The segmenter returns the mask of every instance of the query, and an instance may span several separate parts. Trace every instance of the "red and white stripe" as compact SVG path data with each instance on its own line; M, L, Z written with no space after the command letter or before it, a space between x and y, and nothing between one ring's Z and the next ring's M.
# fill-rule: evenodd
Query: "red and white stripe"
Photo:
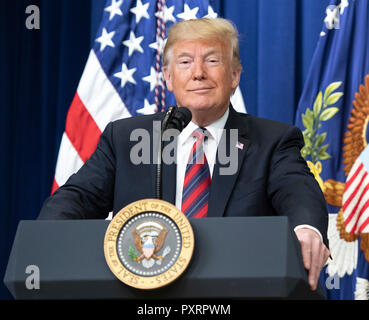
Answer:
M345 190L343 196L342 207L346 229L346 232L355 233L369 232L369 174L360 156L355 162L348 176L345 186Z
M64 184L71 175L79 170L79 169L95 150L101 133L109 122L122 118L130 117L131 115L105 73L93 50L91 51L75 95L68 112L66 122L65 128L60 147L56 167L55 176L52 189L52 193L60 186Z

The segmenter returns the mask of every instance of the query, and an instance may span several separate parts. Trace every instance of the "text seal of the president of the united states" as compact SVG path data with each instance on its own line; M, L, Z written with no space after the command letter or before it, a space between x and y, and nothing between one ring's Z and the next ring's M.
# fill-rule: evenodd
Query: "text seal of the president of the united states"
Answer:
M165 201L157 199L144 199L132 203L123 208L114 216L107 229L104 241L104 252L106 261L110 269L116 277L127 285L140 289L153 289L165 286L178 278L186 269L191 259L194 248L194 234L191 226L184 214L173 205Z

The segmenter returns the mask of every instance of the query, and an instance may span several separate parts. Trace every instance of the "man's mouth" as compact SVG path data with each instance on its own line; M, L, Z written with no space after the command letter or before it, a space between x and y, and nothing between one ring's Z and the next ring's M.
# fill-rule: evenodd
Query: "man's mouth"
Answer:
M214 88L210 87L203 87L201 88L197 88L189 90L191 92L200 93L204 93L209 91Z

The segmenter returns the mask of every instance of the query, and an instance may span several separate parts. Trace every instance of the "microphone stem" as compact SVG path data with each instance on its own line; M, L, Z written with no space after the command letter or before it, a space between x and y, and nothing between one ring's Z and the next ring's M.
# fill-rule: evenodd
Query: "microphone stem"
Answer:
M156 198L158 199L162 199L162 155L163 149L162 134L161 132L159 146L158 159L156 171Z
M158 160L156 170L156 195L157 199L162 199L162 164L163 156L162 156L164 144L163 143L163 136L166 129L170 128L179 130L180 133L186 125L190 122L191 118L191 113L188 109L184 107L179 112L176 106L170 106L163 120L162 124L159 144L158 153Z
M176 106L170 106L164 118L162 125L160 137L157 167L156 174L156 195L157 199L162 199L162 165L163 139L163 134L165 130L167 127L168 123L172 117L176 108Z

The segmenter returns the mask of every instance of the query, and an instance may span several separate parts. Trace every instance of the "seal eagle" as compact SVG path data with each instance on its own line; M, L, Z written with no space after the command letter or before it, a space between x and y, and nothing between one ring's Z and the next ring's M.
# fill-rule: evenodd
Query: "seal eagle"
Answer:
M145 234L141 235L137 232L137 228L132 231L135 246L138 252L142 254L138 257L134 258L135 261L139 262L143 259L149 260L153 258L157 260L164 258L155 254L161 250L163 246L168 232L167 228L164 227L158 234L156 238L154 236Z

